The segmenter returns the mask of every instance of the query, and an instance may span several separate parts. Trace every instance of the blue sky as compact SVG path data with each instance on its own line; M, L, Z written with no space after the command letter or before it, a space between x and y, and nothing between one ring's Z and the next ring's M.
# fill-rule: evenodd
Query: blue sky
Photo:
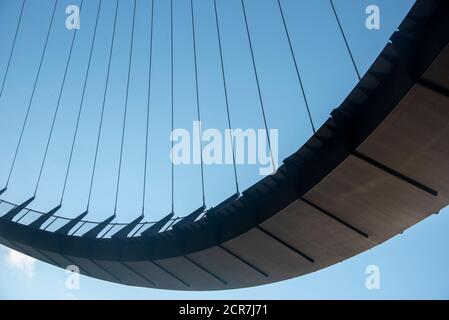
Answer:
M34 273L12 258L5 248L1 252L0 294L0 298L158 298L162 299L231 298L448 298L449 283L443 269L448 257L444 249L446 216L443 211L398 237L353 259L308 276L263 287L215 293L185 293L131 288L82 277L81 290L71 291L64 288L66 272L39 262L24 262ZM283 4L314 121L317 127L323 123L333 108L337 107L355 85L357 80L328 1L284 0ZM246 4L268 126L279 130L280 160L296 151L312 134L275 0L247 0ZM34 190L56 104L73 33L65 28L65 8L71 4L79 4L80 0L58 0L56 15L30 115L9 187L2 199L19 203L30 197ZM153 66L151 91L148 181L146 219L157 219L170 212L170 165L167 159L170 147L170 19L169 1L155 0ZM122 175L117 206L117 221L129 221L141 214L145 144L145 116L148 91L149 32L151 8L150 1L137 0L135 35L131 68ZM35 78L54 1L28 0L11 67L0 103L0 126L3 130L0 163L0 185L6 181ZM132 1L120 0L116 38L112 57L110 81L106 97L104 123L90 206L90 220L101 220L113 214L126 87L132 18ZM45 212L58 204L68 159L88 58L98 4L94 0L84 2L81 14L81 28L78 32L56 123L36 200L31 207ZM116 1L103 1L79 131L61 215L72 218L85 210L101 108ZM232 123L235 128L263 128L263 124L239 0L219 0L218 4ZM409 0L344 1L335 0L335 4L359 68L364 74L415 1ZM227 122L212 4L211 0L194 0L197 37L199 89L203 128L226 129ZM193 53L189 8L190 0L174 0L174 94L175 127L190 129L196 116ZM182 166L175 169L175 213L184 216L201 205L200 166ZM232 166L205 166L206 202L209 208L235 192ZM4 48L11 48L21 0L0 0L0 40ZM381 290L371 291L365 288L365 267L374 264L381 268ZM238 166L241 191L260 179L257 165ZM365 29L366 6L377 4L381 11L381 30ZM1 50L0 55L0 78L5 73L9 50Z

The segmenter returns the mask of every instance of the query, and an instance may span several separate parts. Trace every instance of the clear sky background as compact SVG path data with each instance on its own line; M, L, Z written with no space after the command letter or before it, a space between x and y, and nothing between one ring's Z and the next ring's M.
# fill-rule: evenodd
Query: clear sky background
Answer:
M262 287L221 292L189 293L132 288L81 277L81 290L67 290L65 286L66 271L14 255L4 247L0 251L0 298L111 299L233 299L263 298L268 299L331 298L449 298L449 278L445 268L449 255L446 251L448 216L442 211L390 241L347 261L307 276ZM328 1L282 0L315 125L320 126L347 95L357 82L356 77ZM269 127L279 129L280 160L296 151L312 134L275 0L246 0L248 17ZM65 28L65 8L71 4L80 4L79 0L59 0L55 19L29 119L8 190L1 198L19 204L33 194L59 92L73 34ZM154 48L150 111L150 141L146 219L157 220L170 211L170 165L168 161L170 122L170 48L169 0L155 0L154 25ZM130 77L128 116L126 123L122 179L118 200L117 221L130 221L141 213L148 83L150 0L137 0L134 43ZM30 97L54 1L28 0L4 93L0 100L0 120L2 151L0 159L0 184L5 184ZM116 38L112 58L110 83L106 97L104 125L90 206L90 220L102 220L113 214L130 47L133 0L120 0ZM99 1L84 0L81 16L81 28L76 35L74 49L55 127L37 196L31 207L45 212L58 204L70 151ZM74 217L85 210L102 101L116 1L103 1L79 131L61 215ZM263 128L263 124L239 0L217 0L222 36L224 61L228 83L231 119L234 128ZM364 74L413 4L413 0L336 0L335 4L359 68ZM194 0L198 56L199 88L203 128L226 129L227 123L212 0ZM174 0L174 86L175 127L190 129L196 114L190 9L188 0ZM200 166L183 166L175 168L175 211L180 217L201 206ZM21 3L17 0L0 0L0 80L5 73ZM235 192L231 166L205 166L206 205L213 206ZM237 168L242 191L259 180L258 166L244 165ZM381 270L381 290L365 289L365 268L376 264ZM366 7L372 4L379 6L381 13L381 30L366 30Z

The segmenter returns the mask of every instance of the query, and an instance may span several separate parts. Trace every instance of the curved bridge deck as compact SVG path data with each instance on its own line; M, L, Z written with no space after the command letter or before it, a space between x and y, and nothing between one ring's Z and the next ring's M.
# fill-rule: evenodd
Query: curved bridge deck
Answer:
M449 35L449 4L445 1L418 1L384 50L367 73L341 106L333 111L332 116L300 150L287 159L275 175L266 178L247 190L239 197L209 212L195 222L185 223L164 232L152 233L141 236L105 239L57 234L0 218L0 243L62 268L75 264L88 276L128 285L183 290L209 290L239 288L274 282L310 273L340 262L382 243L443 208L449 204Z

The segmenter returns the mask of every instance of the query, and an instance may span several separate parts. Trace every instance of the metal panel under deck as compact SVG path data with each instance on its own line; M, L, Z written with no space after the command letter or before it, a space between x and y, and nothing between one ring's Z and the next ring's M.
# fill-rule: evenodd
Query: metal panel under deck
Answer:
M94 239L52 233L38 229L31 231L26 226L6 221L0 221L0 243L62 268L74 263L88 276L128 285L180 290L218 290L254 286L301 276L335 264L374 247L401 233L449 204L449 34L449 7L444 1L418 1L392 40L354 90L321 129L296 153L287 159L275 175L266 178L228 203L195 222L180 225L169 231L135 237L110 239Z

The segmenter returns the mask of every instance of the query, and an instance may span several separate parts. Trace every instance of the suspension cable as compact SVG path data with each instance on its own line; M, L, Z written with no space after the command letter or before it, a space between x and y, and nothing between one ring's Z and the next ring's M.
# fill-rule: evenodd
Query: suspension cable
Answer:
M146 126L145 149L144 171L143 184L142 207L142 217L145 213L145 204L146 196L147 176L148 157L149 149L149 132L150 116L151 94L152 72L153 45L153 40L154 18L154 0L151 0L151 14L150 37L150 46L149 51L150 55L149 59L148 82L148 98L147 103Z
M112 57L115 41L115 37L117 21L118 9L120 0L116 0L116 5L113 30L111 44L110 48L108 65L106 78L106 82L104 91L103 98L101 113L96 145L93 168L91 174L89 192L86 211L90 210L89 209L91 198L94 178L96 170L100 140L102 129L103 124L105 107L106 103L106 98L108 90L109 84L110 73Z
M274 172L278 169L275 166L274 158L272 153L271 142L267 122L263 100L261 92L259 77L257 70L254 53L248 22L244 0L241 0L245 23L246 28L246 32L249 44L252 61L252 64L255 76L258 91L258 95L262 113L265 129L267 136L267 140L272 163Z
M198 74L197 51L196 43L195 22L194 15L193 0L190 0L191 14L192 31L193 43L194 63L195 69L195 77L196 97L197 115L197 119L199 123L199 132L200 138L202 133L201 124L200 101L199 94ZM203 149L201 144L200 152L201 177L202 193L202 198L203 206L206 206L205 199L205 191L204 172L203 155L202 153ZM199 142L201 143L201 137Z
M316 132L311 113L309 106L308 100L306 95L303 83L302 78L300 74L299 68L296 57L293 47L290 35L285 18L284 11L282 7L281 2L280 0L277 0L280 12L282 19L284 29L286 33L287 38L291 54L294 64L297 76L302 94L306 107L309 119L312 129L314 133Z
M120 150L119 167L117 177L117 181L115 199L114 212L114 216L117 212L117 208L119 191L121 179L122 164L123 156L124 144L126 128L126 124L128 107L129 96L130 80L132 61L133 50L135 31L136 4L136 0L134 0L133 12L132 29L132 33L131 40L129 57L128 64L128 69L126 91L125 106L124 111L122 127L121 145Z
M237 173L236 162L235 157L234 144L231 132L232 127L230 113L228 93L227 83L225 73L222 45L220 31L220 27L216 0L214 0L214 8L216 27L218 39L219 50L221 66L221 72L224 91L225 100L227 115L228 126L230 134L230 138L232 150L233 167L236 191L239 195L240 192L239 187L239 183Z
M171 131L173 134L174 128L174 52L173 19L173 0L170 0L170 31L171 53ZM171 153L172 157L171 166L171 213L174 213L174 163L173 159L174 153L173 154L174 142L171 138Z
M51 20L47 32L44 47L41 56L39 64L38 71L34 83L31 96L28 105L26 114L22 126L21 131L17 145L15 151L13 160L9 172L6 187L8 187L15 165L17 158L18 153L21 145L24 132L28 121L29 115L34 99L35 93L40 76L41 71L43 63L46 53L48 45L50 35L54 20L57 6L58 0L55 0Z
M78 29L76 29L73 33L70 49L66 64L62 83L60 89L57 102L56 108L53 117L50 132L48 137L44 154L41 164L39 173L34 192L34 196L36 196L40 183L43 171L47 157L49 148L53 134L54 129L61 102L62 97L64 90L66 82L68 71L70 64L76 37ZM82 10L83 2L85 0L81 0L80 7L80 11Z
M70 170L73 156L75 143L76 143L80 120L84 104L85 95L89 76L90 72L94 46L97 34L98 24L100 12L101 10L102 0L99 0L99 3L97 11L96 19L93 36L92 38L89 56L86 74L84 80L83 89L79 106L76 124L71 146L68 164L66 170L63 188L61 195L60 202L60 206L62 203L64 198Z
M18 35L22 19L26 0L23 0L17 25L16 28L11 49L8 60L6 69L5 74L3 78L1 87L0 92L0 99L2 96L6 80L9 73L9 71L12 59L13 54L15 50L17 37Z
M333 1L334 0L329 0L334 14L336 19L341 33L351 60L357 76L359 80L361 80L361 76L357 66L352 52L350 47L346 36L339 18L335 7Z

